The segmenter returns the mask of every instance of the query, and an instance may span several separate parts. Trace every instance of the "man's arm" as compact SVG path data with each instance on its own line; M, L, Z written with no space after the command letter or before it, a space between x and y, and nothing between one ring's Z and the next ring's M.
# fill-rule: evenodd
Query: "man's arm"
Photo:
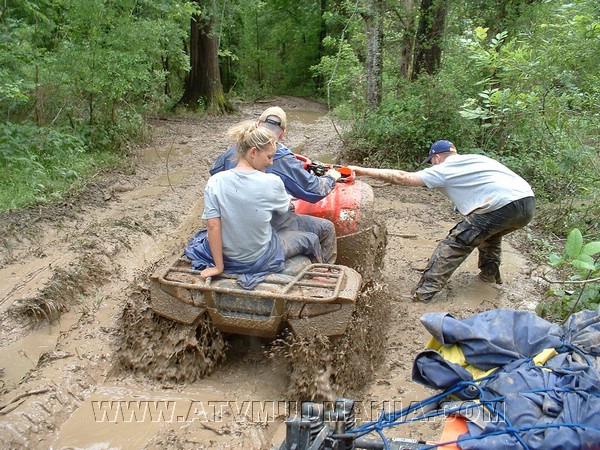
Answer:
M237 165L236 155L236 151L237 151L235 146L231 146L215 160L213 164L209 170L210 176L214 175L219 172L233 168Z
M426 186L420 176L413 172L406 172L401 170L389 169L385 169L365 168L358 166L347 166L354 171L356 175L363 175L368 176L394 184L408 186Z
M207 219L207 225L209 246L212 254L215 267L208 267L201 271L200 275L204 278L207 278L211 276L216 276L222 273L224 269L224 264L222 246L221 221L220 217Z

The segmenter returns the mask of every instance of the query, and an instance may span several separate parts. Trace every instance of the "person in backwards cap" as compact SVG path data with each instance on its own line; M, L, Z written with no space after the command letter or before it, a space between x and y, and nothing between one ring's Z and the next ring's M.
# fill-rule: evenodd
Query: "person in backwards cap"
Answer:
M409 186L424 186L437 189L450 198L458 210L464 217L439 244L433 253L413 293L413 301L429 302L446 284L452 274L476 247L479 252L478 266L480 270L479 277L486 282L501 284L502 278L500 272L502 236L524 227L532 220L535 212L535 197L530 185L521 177L497 161L483 155L473 154L459 155L454 144L447 140L440 140L433 143L423 163L432 163L431 167L415 172L390 169L379 169L348 166L358 175L364 175L387 181L393 184Z
M304 163L296 158L292 151L281 142L285 135L287 124L287 114L278 106L270 107L263 111L258 120L257 125L271 131L278 142L272 165L265 171L279 176L283 182L286 190L292 197L312 203L316 203L333 191L336 182L342 176L336 169L331 169L323 176L317 176L304 169ZM305 231L317 234L321 242L323 261L329 263L334 263L337 256L337 248L334 224L329 220L306 215L299 215L290 210L285 214L278 214L274 216L271 224L276 231ZM230 146L213 164L209 171L211 175L236 167L237 162L237 150L235 146Z

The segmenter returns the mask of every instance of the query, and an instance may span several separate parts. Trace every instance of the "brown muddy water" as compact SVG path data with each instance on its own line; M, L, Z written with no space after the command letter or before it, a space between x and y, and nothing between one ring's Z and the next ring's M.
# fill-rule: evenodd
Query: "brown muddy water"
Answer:
M411 381L411 362L429 339L418 321L423 312L446 311L458 317L497 307L530 308L536 303L531 264L510 241L504 246L503 287L488 285L477 280L476 255L472 255L457 272L440 298L430 305L412 304L406 300L437 243L457 220L446 200L419 189L374 184L377 218L386 222L388 241L381 281L365 286L346 337L330 341L317 336L303 340L283 339L274 341L230 336L214 337L210 329L190 330L156 317L148 309L146 293L148 275L179 251L200 225L203 191L211 161L224 149L226 129L241 119L256 118L265 107L279 105L288 112L289 124L285 144L314 160L334 162L342 144L323 107L299 99L279 98L274 103L245 106L243 117L159 120L153 124L154 143L138 150L133 174L121 175L100 193L104 204L72 204L67 217L40 221L3 242L0 276L0 366L5 369L0 394L0 448L26 449L268 449L284 440L284 419L297 409L299 399L343 396L359 400L372 415L391 402L408 404L433 393ZM67 294L73 296L57 322L19 316L20 305ZM423 439L436 438L441 424L429 423L393 431L390 435ZM102 278L89 275L95 269Z

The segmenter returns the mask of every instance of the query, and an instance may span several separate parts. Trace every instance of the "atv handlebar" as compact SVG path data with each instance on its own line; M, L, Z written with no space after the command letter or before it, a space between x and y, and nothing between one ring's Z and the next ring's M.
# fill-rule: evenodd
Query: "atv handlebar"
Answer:
M339 165L332 164L328 164L317 161L312 161L305 156L297 154L293 154L296 158L304 163L304 169L313 174L317 176L324 176L328 170L332 169L332 168L340 172L341 176L337 182L344 183L349 183L354 182L355 174L352 170L347 167Z
M355 409L355 400L340 398L331 404L308 402L303 403L298 415L286 418L286 439L274 450L359 450L377 450L381 449L398 450L415 450L431 448L430 444L415 439L403 438L387 438L385 442L381 439L374 439L367 436L360 436L352 430L356 424Z

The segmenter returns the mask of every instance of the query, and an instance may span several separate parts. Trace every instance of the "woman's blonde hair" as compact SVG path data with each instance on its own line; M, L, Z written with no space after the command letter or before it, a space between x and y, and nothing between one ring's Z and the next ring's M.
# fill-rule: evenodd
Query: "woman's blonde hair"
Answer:
M277 143L276 138L271 131L263 127L259 127L254 121L246 121L231 127L228 131L228 135L236 146L238 155L243 157L253 146L260 150L264 150L267 146L271 145L276 146Z

